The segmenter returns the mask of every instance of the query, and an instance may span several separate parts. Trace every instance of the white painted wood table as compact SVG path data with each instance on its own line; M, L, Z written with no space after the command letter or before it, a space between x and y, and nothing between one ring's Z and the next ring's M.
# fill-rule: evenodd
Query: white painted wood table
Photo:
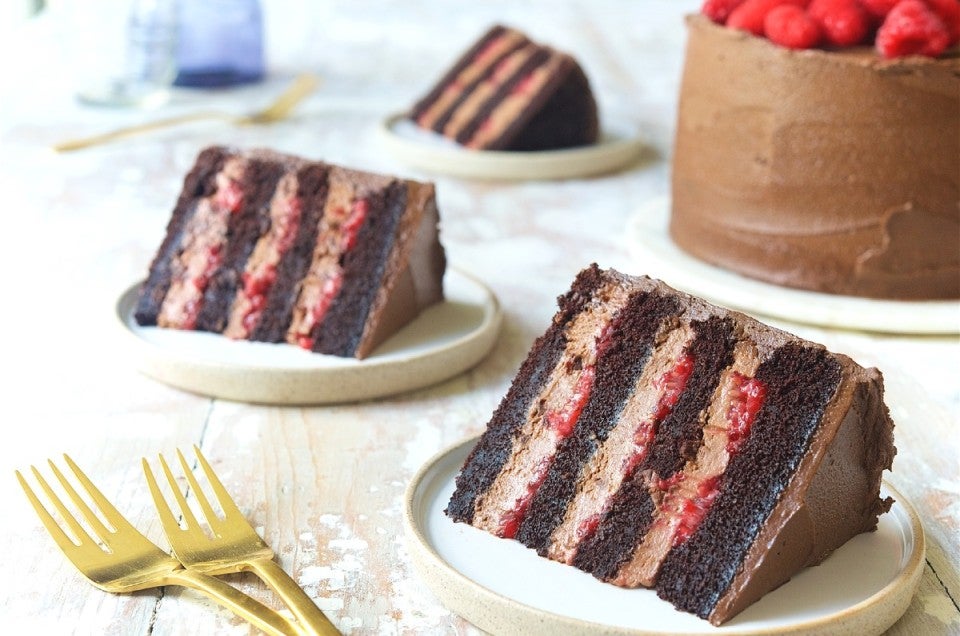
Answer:
M75 25L54 12L13 29L0 48L0 198L3 204L3 310L0 314L1 416L6 442L0 445L0 545L5 573L0 579L0 629L6 633L107 634L248 634L249 627L193 592L172 588L115 596L95 591L55 549L19 490L12 472L68 451L128 517L158 543L166 546L140 471L139 459L199 444L241 507L278 555L278 559L345 633L472 633L476 629L441 605L412 569L401 531L402 495L414 472L435 452L483 429L532 340L542 331L575 273L590 262L644 274L625 241L627 222L646 203L669 192L669 162L683 44L682 14L697 8L692 0L448 3L426 0L399 3L267 1L269 79L257 86L203 93L178 90L168 104L152 113L83 107L73 100ZM503 329L490 355L473 369L434 386L366 402L307 407L260 406L214 399L174 389L137 373L111 314L119 293L145 274L183 177L200 148L213 143L269 147L366 169L436 181L450 263L475 275L492 289L505 309ZM577 53L591 78L605 117L625 119L642 131L647 146L638 160L614 175L550 182L475 181L419 172L383 152L375 130L385 115L405 108L467 42L494 20L510 23ZM884 335L778 323L885 372L894 419L912 423L896 430L899 451L890 480L914 503L925 525L928 552L922 587L893 634L960 634L960 381L960 346L956 336ZM321 75L325 83L290 120L267 127L236 128L219 122L193 124L71 154L56 155L48 147L64 138L210 106L240 112L260 106L304 69ZM270 603L274 597L251 576L231 576L228 580Z

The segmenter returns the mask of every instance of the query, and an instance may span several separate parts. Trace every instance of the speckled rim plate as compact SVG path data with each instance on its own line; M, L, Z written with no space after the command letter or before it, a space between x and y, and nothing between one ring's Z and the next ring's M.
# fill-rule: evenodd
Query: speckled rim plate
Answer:
M719 628L674 608L647 589L626 590L600 582L579 570L541 558L517 542L499 539L465 524L452 522L443 512L453 490L455 477L476 441L473 437L435 455L418 471L406 490L404 529L414 568L445 607L490 633L604 634L658 636L669 634L881 634L903 615L919 585L925 562L925 540L918 516L906 499L885 482L882 491L897 499L890 512L881 516L878 531L857 536L816 567L808 568Z
M560 150L525 152L468 150L437 134L419 129L401 113L395 113L385 118L378 127L379 136L388 151L399 161L425 171L464 178L498 180L551 180L592 176L612 172L624 167L640 155L643 143L638 133L625 123L610 122L604 124L599 142L594 145Z
M826 294L786 288L751 279L698 260L677 247L668 234L670 197L661 197L648 202L632 215L627 224L627 240L632 259L645 270L640 272L660 279L673 287L704 298L718 304L752 314L819 326L884 333L922 335L944 335L960 333L960 301L892 301Z
M314 354L291 345L234 341L219 335L138 326L132 316L140 283L132 285L120 297L116 305L116 314L122 335L129 344L135 366L146 375L172 386L208 396L244 402L272 404L327 404L372 399L428 386L454 376L474 366L489 352L497 339L503 313L493 292L479 280L462 270L448 268L445 277L445 301L430 308L379 347L365 360Z

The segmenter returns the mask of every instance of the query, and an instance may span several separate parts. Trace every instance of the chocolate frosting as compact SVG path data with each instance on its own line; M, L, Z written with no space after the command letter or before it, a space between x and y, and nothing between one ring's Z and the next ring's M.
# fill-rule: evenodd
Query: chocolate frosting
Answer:
M938 59L919 57L883 60L870 48L793 51L742 32L715 24L701 14L687 16L688 40L681 90L673 161L671 237L682 249L707 262L774 284L838 294L897 299L960 299L960 53L956 50Z

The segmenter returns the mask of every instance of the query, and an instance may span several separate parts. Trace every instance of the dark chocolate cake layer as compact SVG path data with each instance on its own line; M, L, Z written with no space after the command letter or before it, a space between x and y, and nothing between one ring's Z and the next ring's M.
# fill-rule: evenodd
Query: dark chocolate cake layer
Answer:
M331 308L325 319L315 327L313 352L349 356L359 348L365 322L378 290L382 285L389 253L393 246L397 227L407 207L407 191L404 183L393 181L385 190L372 194L368 199L370 210L366 221L359 231L355 248L348 251L343 258L343 288L336 303Z
M557 300L560 308L546 333L538 338L519 370L513 383L491 419L485 434L472 451L462 472L458 475L456 489L445 512L456 521L472 522L475 502L478 495L486 490L507 461L516 433L524 422L565 348L564 328L572 316L578 314L593 294L600 281L595 271L589 270L580 274L569 292Z
M586 75L579 65L567 58L561 72L557 73L553 81L557 87L553 90L546 90L537 98L545 101L541 104L532 104L530 110L535 112L535 116L514 121L503 133L507 150L530 151L589 145L596 142L600 135L598 109Z
M529 45L530 41L521 34L515 34L513 40L487 61L486 66L474 78L462 85L462 89L430 127L435 132L442 134L455 114L461 109L482 83L488 81L501 63L509 56L521 48ZM425 107L430 105L444 92L451 86L461 86L456 75L472 64L475 57L487 46L492 44L494 40L506 36L508 32L503 26L496 26L485 36L465 55L456 63L457 74L448 74L436 84L428 97L421 101L421 105L412 109L411 116L415 121L423 112Z
M894 454L892 424L882 400L882 375L818 345L676 290L647 277L633 277L592 265L578 275L547 332L537 340L508 392L463 467L446 514L504 538L515 538L543 556L575 566L617 586L650 586L677 607L720 625L801 569L819 562L856 534L873 529L891 502L878 496L882 472L890 468Z

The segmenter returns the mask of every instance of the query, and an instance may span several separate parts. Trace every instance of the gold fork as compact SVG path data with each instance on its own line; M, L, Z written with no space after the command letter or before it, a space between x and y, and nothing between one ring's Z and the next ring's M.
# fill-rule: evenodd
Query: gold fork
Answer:
M214 111L207 111L175 116L117 129L87 137L63 141L54 145L53 149L58 152L72 151L169 126L206 119L224 119L239 125L262 124L278 121L286 117L300 101L309 95L320 82L314 75L304 74L297 77L292 84L267 107L256 112L240 116Z
M68 455L64 459L100 514L111 527L106 526L52 461L48 460L49 466L84 521L96 536L95 540L57 495L35 466L31 466L32 473L50 502L69 530L72 538L42 503L19 470L15 471L20 484L46 529L70 561L97 587L107 592L120 593L170 585L180 585L200 591L262 630L272 635L288 635L299 633L290 622L266 606L220 580L199 572L184 569L181 563L151 542L126 520L80 469Z
M247 521L197 446L193 447L199 463L224 515L221 519L212 508L181 451L177 450L180 465L213 536L208 536L198 522L165 459L161 454L159 460L167 480L177 500L185 527L181 528L159 487L146 459L142 460L145 475L165 532L176 556L187 568L208 574L220 574L251 571L273 588L285 602L307 632L313 634L336 634L340 633L310 598L274 560L274 552L261 538Z

